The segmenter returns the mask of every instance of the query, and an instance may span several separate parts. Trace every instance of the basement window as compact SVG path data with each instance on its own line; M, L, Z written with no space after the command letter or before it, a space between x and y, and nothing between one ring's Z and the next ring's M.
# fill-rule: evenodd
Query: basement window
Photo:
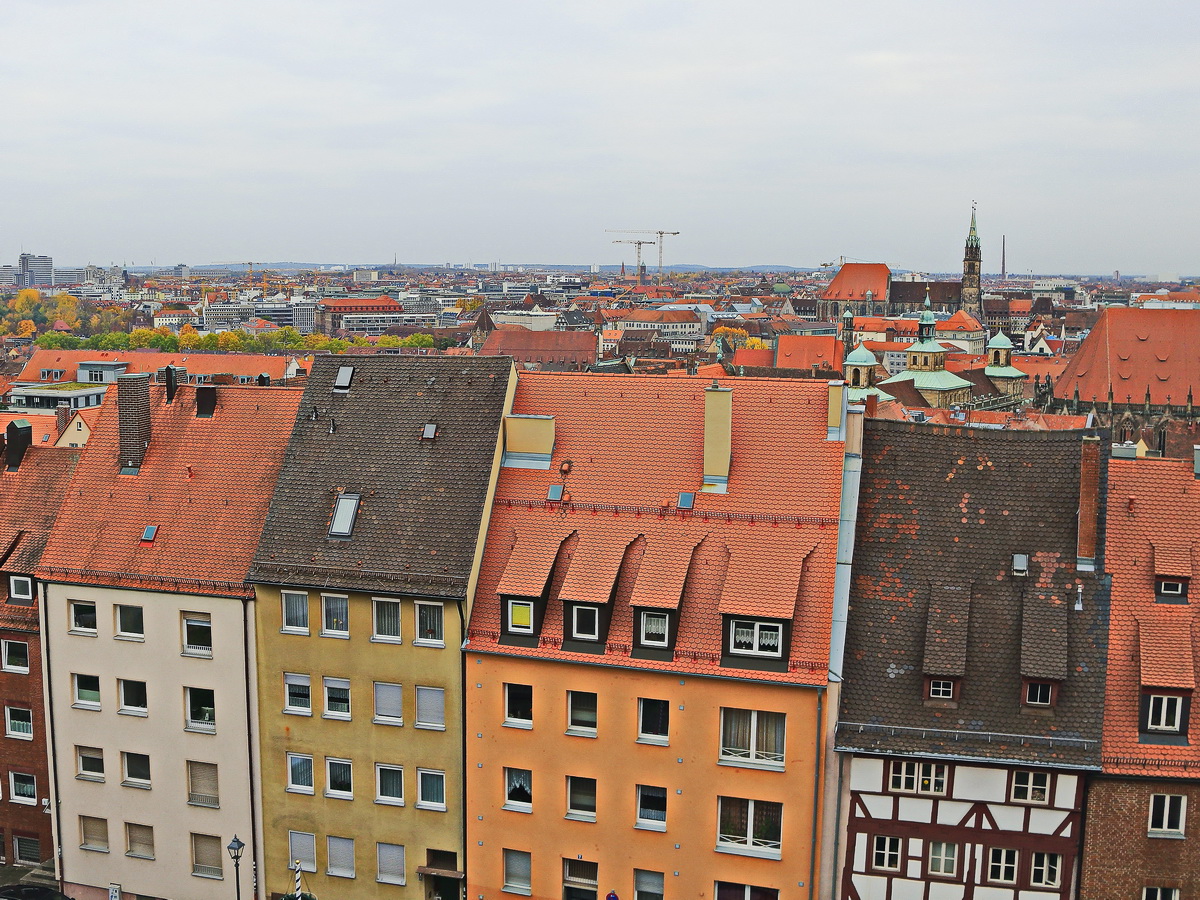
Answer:
M149 525L144 528L140 541L143 545L153 543L155 540L159 526L157 525Z
M433 440L437 437L438 426L434 423L429 423L424 425L421 438L423 440Z
M350 537L356 518L360 495L342 492L337 497L329 530L329 535L333 537Z
M337 371L333 384L333 392L348 393L354 373L354 366L340 366Z

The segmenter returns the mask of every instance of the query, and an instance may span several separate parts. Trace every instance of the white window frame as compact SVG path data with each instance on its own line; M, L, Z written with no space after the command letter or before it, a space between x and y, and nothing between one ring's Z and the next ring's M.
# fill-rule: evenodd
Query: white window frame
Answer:
M286 792L315 795L315 776L313 755L287 752L285 761L287 778L286 785ZM292 761L307 761L310 784L305 785L293 780L294 769Z
M21 740L32 741L34 736L33 710L29 708L5 706L5 735L10 738ZM13 727L13 712L25 713L28 717L28 732Z
M526 896L532 896L531 884L532 864L530 851L515 850L504 848L502 852L503 879L502 884L502 891ZM514 877L521 868L525 871L524 881L518 880ZM519 859L524 865L517 865Z
M331 835L327 835L327 865L325 875L332 877L347 878L352 879L356 877L356 850L354 838ZM349 842L351 869L335 869L332 864L334 857L333 842Z
M946 794L949 772L947 764L904 760L892 760L889 783L890 792L942 796Z
M750 798L727 796L718 796L717 832L717 850L734 850L744 855L753 855L779 859L781 852L783 829L782 824L783 804L778 801L757 800ZM755 837L755 819L756 807L761 804L767 804L780 807L780 840L771 840ZM725 800L746 804L747 831L745 835L735 835L721 833L722 811Z
M646 647L661 649L669 648L670 641L670 614L664 611L654 610L643 610L640 614L640 623L639 639L641 644ZM647 625L650 618L663 619L662 637L651 637Z
M504 687L505 718L503 724L508 727L514 727L526 729L533 729L533 685L505 682ZM530 717L526 719L511 716L510 687L518 687L529 688L530 696Z
M293 591L281 591L281 633L307 636L311 633L310 628L310 599L307 592ZM288 597L297 598L303 598L304 625L288 625Z
M377 850L376 859L377 883L401 885L406 885L406 852L405 845L401 845L384 842L377 842L376 846ZM384 848L399 848L400 861L400 872L397 876L383 872L383 868L380 864L380 859L384 852Z
M776 659L783 657L784 628L782 623L756 619L740 618L730 619L729 632L729 654L734 655ZM739 625L744 627L748 625L752 626L754 649L736 648L735 643L735 635ZM762 636L769 631L774 631L777 636L776 647L774 651L762 649Z
M1055 853L1040 851L1033 851L1032 856L1030 874L1030 886L1037 887L1055 888L1061 886L1062 855Z
M284 672L284 704L282 712L291 715L312 716L312 699L311 678L309 674ZM291 692L289 687L306 687L308 698L308 706L296 706L292 704Z
M374 707L373 724L403 727L404 723L403 714L403 684L387 682L373 682L373 701ZM381 687L395 690L398 694L401 716L394 716L384 715L379 712L379 691Z
M211 615L207 613L193 612L184 612L181 617L182 641L182 651L181 655L199 658L212 658L213 654L212 627ZM206 624L209 629L209 644L208 648L198 644L188 644L188 624Z
M413 646L436 648L445 648L445 616L444 603L437 601L426 601L416 600L414 604L414 634L412 642ZM422 612L424 608L436 609L441 638L429 638L421 636L420 625Z
M953 842L943 841L930 841L927 869L927 874L937 877L948 878L957 876L958 851L959 845Z
M565 733L576 736L596 737L597 733L599 714L599 696L597 692L569 690L567 694L568 726ZM577 724L575 720L576 695L589 695L594 699L597 725Z
M105 782L105 775L104 756L102 748L91 747L76 745L76 779L100 782ZM83 765L83 759L98 759L100 763L100 772L87 772Z
M402 633L403 604L399 599L379 598L372 598L372 634L371 641L380 643L403 644ZM395 606L396 635L383 634L379 627L380 622L379 613L381 605Z
M986 882L997 884L1016 884L1019 868L1020 856L1017 850L1009 848L991 847L988 853Z
M897 836L881 835L875 835L872 842L871 857L871 870L896 872L901 870L903 839Z
M593 822L597 821L598 797L598 780L587 776L575 776L567 775L566 779L567 799L565 818L578 821ZM588 782L592 782L592 804L594 809L588 810L572 806L572 781Z
M9 640L5 639L2 643L0 650L2 657L0 657L0 670L11 673L20 674L29 674L30 670L30 664L29 643L24 641ZM10 660L10 648L19 645L25 647L25 665L14 665Z
M1156 732L1177 734L1182 732L1183 697L1176 694L1150 694L1149 699L1149 705L1147 715L1147 730ZM1156 701L1161 701L1158 705L1157 714L1155 709Z
M1025 702L1027 706L1036 707L1047 708L1052 705L1053 695L1053 686L1050 682L1036 681L1030 681L1026 683ZM1035 689L1038 696L1034 697ZM1040 699L1044 693L1045 699Z
M93 637L97 636L99 619L96 601L76 600L69 600L68 605L68 630L70 634ZM91 607L96 626L90 627L76 625L76 608L80 610Z
M1173 580L1163 579L1158 582L1158 593L1165 596L1171 596L1182 597L1184 594L1184 582L1179 580Z
M666 811L668 792L664 786L645 785L639 784L636 787L636 813L635 828L640 830L665 831L667 826ZM663 791L664 808L661 820L654 816L649 817L643 816L643 796L648 791Z
M204 733L216 733L215 710L215 689L192 686L184 687L185 695L184 700L185 724L185 730ZM213 707L206 707L212 710L212 720L192 719L191 714L192 703L191 694L192 690L207 690L213 692Z
M15 600L34 600L33 580L29 576L13 575L9 575L9 598Z
M323 718L345 721L350 721L352 717L352 703L351 684L349 679L325 676L322 681L323 685ZM330 706L329 692L331 688L337 689L344 688L346 692L346 704L348 708L346 711L331 711Z
M1147 837L1181 837L1185 835L1187 802L1187 795L1155 793L1151 795L1147 831Z
M1151 886L1143 887L1142 900L1179 900L1179 888L1174 888Z
M354 796L353 762L349 759L325 757L325 785L324 796L328 798L353 800ZM349 774L350 790L336 790L331 786L333 782L332 771L335 766L345 766Z
M102 694L99 676L95 676L83 673L72 673L72 684L73 708L92 710L101 710L102 706ZM101 696L101 700L94 701L81 699L80 692L79 681L80 677L96 678L97 684L97 694Z
M503 809L521 812L532 812L532 770L516 767L504 767L503 771L504 779L504 798ZM524 773L527 777L529 785L530 797L528 801L515 800L510 797L512 775L509 773Z
M573 640L590 641L598 641L600 637L600 610L598 606L590 604L576 604L571 607L572 612L571 619L571 635ZM592 615L594 627L585 631L580 622L581 616Z
M289 830L288 835L288 867L289 871L295 871L295 863L297 859L301 862L299 867L302 872L316 873L317 869L316 862L316 835L311 833ZM297 839L303 839L308 838L307 843L312 848L311 861L306 858L308 854L299 852Z
M122 679L118 678L118 714L142 717L148 716L149 692L148 682L139 681L134 679ZM128 684L142 684L146 694L146 706L136 706L126 703L125 690Z
M134 751L121 751L122 780L121 785L128 787L134 787L148 789L152 787L152 779L138 776L133 776L129 774L129 758L132 756L143 757L146 761L147 768L150 769L150 758L149 754L133 752Z
M131 604L114 604L113 610L114 620L114 638L122 640L145 641L145 608ZM126 609L136 609L142 612L142 631L127 631L122 626L122 611Z
M761 768L784 769L786 757L786 714L773 711L765 711L727 707L720 707L719 761L728 764ZM784 751L779 753L758 748L758 721L760 714L779 715L783 717ZM750 747L745 750L728 747L724 741L727 712L750 713Z
M1010 799L1013 802L1034 805L1048 805L1050 801L1051 788L1052 784L1051 773L1042 771L1018 769L1013 771ZM1036 793L1042 791L1042 799L1037 799Z
M349 613L350 609L349 599L347 595L322 593L321 598L321 623L320 636L341 639L349 639L350 635ZM340 601L344 604L345 612L345 625L344 629L333 628L328 626L330 601Z
M342 539L350 539L355 525L360 504L361 495L357 493L340 492L335 499L334 507L331 515L328 533L330 537Z
M931 679L929 685L929 699L938 700L953 700L955 695L955 681L952 679L946 679Z
M29 773L10 771L9 776L9 799L12 803L32 806L38 804L36 774ZM32 786L33 797L20 796L17 789L17 778L28 779L28 784Z
M507 602L507 631L511 634L532 636L535 632L535 605L533 601L510 599ZM513 610L518 607L527 608L529 615L529 626L515 624Z
M405 799L404 770L403 766L391 764L375 763L376 787L375 802L380 804L396 806L405 806ZM391 772L400 772L401 786L401 795L397 797L382 794L381 785L381 774L385 770Z
M416 704L416 711L414 717L414 727L420 729L442 731L446 731L445 698L446 693L444 688L418 685L414 689ZM422 696L434 697L440 695L441 722L421 720Z
M654 698L644 698L638 697L638 733L637 742L662 746L669 746L670 717L671 705L670 701ZM666 706L667 714L667 734L662 734L643 731L645 707L646 702L662 703Z
M418 809L430 810L443 812L447 810L447 784L445 771L425 768L417 768L417 776L418 798L416 805ZM424 776L433 776L440 777L442 784L442 801L426 800L424 794Z

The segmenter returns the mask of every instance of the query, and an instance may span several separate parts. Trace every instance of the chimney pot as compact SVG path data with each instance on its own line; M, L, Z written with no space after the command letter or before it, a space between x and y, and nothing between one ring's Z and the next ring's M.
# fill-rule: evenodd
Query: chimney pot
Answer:
M60 437L65 433L69 425L71 414L71 407L69 403L62 402L56 405L55 413L57 434Z
M17 471L25 453L32 443L32 426L26 419L20 419L9 422L6 431L7 445L6 450L7 471Z

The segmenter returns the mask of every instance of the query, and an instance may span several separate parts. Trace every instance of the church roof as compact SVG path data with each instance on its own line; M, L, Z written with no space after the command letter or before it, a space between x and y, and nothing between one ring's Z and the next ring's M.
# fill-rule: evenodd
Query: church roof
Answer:
M877 365L878 361L874 354L863 345L863 343L859 343L851 353L845 358L845 363L849 365Z
M1003 331L998 331L997 334L990 339L987 345L987 349L1013 349L1013 343Z
M887 265L874 263L845 263L841 267L831 283L822 294L822 299L842 301L864 300L869 290L875 300L881 302L887 298L890 281L890 270Z

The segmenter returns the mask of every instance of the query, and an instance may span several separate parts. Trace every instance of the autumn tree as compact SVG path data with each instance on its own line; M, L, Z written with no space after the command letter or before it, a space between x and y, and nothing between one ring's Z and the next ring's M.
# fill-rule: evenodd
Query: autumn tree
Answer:
M732 347L737 348L745 345L749 338L748 332L744 329L727 326L719 326L713 330L713 336L724 338Z

